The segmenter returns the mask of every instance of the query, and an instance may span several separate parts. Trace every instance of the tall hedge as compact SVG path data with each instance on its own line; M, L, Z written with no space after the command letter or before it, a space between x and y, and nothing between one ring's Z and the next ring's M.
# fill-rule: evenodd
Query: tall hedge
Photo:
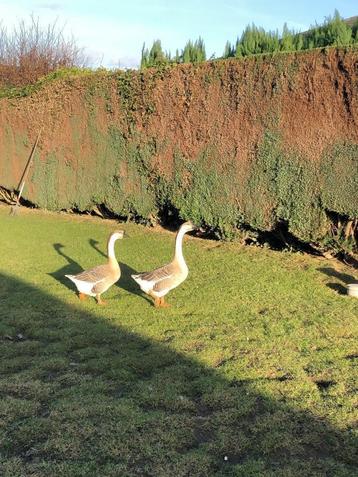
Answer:
M48 147L39 146L24 197L41 207L53 210L73 209L84 211L102 205L114 214L147 223L172 216L183 219L191 219L208 227L220 238L233 238L241 230L269 231L284 223L291 234L306 242L326 242L332 239L343 239L348 247L353 247L358 214L358 142L340 132L336 139L328 137L320 155L313 160L288 141L285 126L280 119L282 108L281 95L299 94L297 84L306 84L309 71L301 56L292 61L290 54L270 59L262 58L237 66L234 62L228 69L227 62L217 62L207 66L180 66L178 71L169 69L140 72L119 72L109 77L96 75L81 80L85 91L76 107L70 103L63 116L69 131L64 145L55 135ZM210 91L217 96L226 115L236 116L240 107L248 114L255 114L260 101L259 94L264 94L268 112L256 118L262 128L262 134L251 140L245 175L241 170L243 165L237 152L222 147L229 135L224 125L214 127L215 134L201 141L196 155L185 154L181 143L175 143L175 136L159 135L151 124L165 124L164 131L183 127L183 124L170 124L160 117L157 108L171 106L160 91L164 83L182 102L182 122L186 120L185 112L191 107L201 114ZM1 187L16 188L19 176L15 174L15 158L24 158L31 144L29 126L31 122L22 120L23 127L18 131L15 126L18 113L27 119L26 110L44 100L41 88L29 98L10 99L7 104L7 124L0 137ZM315 52L307 64L322 62L321 70L326 73L328 63L342 75L342 114L346 110L348 119L353 122L356 81L355 73L344 67L344 53L334 50L328 58L327 52ZM70 79L61 85L73 102L78 95L76 79ZM326 109L338 94L337 85L333 82L326 101ZM191 88L201 86L200 100L196 105ZM353 51L348 61L353 64L357 54ZM200 134L201 129L192 124L195 134ZM44 132L45 139L51 136L50 128ZM53 91L58 92L58 84L53 82ZM262 90L258 93L258 84L262 84ZM185 96L179 91L182 85Z

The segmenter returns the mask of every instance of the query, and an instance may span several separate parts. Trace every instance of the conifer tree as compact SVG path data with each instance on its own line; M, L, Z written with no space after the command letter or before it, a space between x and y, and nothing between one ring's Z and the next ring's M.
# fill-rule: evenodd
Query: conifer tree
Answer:
M144 43L142 48L141 69L155 66L159 66L168 63L170 60L170 54L164 53L161 45L161 41L159 39L154 41L152 46L150 50L146 49Z
M354 43L358 43L358 18L357 18L352 27L352 40Z
M182 62L185 63L190 63L191 61L192 56L193 52L193 45L190 39L186 44L182 52Z
M154 41L151 49L149 52L149 62L151 66L158 65L166 62L167 60L166 56L162 49L161 42L159 39Z
M203 40L199 35L199 38L195 41L194 46L195 55L193 61L196 62L202 62L206 60L206 56L205 45Z
M306 49L329 46L342 46L349 45L352 41L352 29L340 16L339 12L335 10L333 17L327 16L322 26L316 24L316 25L309 30L304 36L304 48Z
M176 49L176 52L174 57L173 60L175 63L179 63L181 61L181 57L179 53L179 51L180 50Z
M297 48L296 47L294 40L294 35L288 28L287 23L285 23L283 27L283 29L281 41L281 48L279 48L283 51L293 51Z
M235 57L237 58L241 58L243 55L241 45L240 39L238 38L237 38L235 46Z
M328 20L326 28L326 36L328 44L336 46L342 46L350 44L352 39L352 29L343 20L340 16L339 11L335 10L333 18Z
M149 66L148 64L149 56L149 52L147 48L145 48L145 42L144 42L142 47L141 58L140 68L143 69Z
M202 62L206 60L206 54L205 47L203 39L200 37L193 43L190 39L186 44L183 50L181 55L183 63L193 63Z
M235 49L234 45L231 45L230 41L227 41L225 47L223 55L223 58L228 58L233 57L235 56L235 52L236 48Z
M295 51L299 51L303 49L304 43L303 37L301 33L297 33L299 34L295 34L293 39L294 45L294 49Z

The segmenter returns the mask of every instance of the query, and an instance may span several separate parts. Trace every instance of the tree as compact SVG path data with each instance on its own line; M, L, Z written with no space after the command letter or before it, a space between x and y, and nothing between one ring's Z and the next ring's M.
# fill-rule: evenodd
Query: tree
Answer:
M279 50L279 36L277 31L271 31L267 32L261 27L257 27L253 24L247 26L242 34L240 39L238 39L236 43L235 54L236 57L249 56L254 54L274 52Z
M190 39L186 44L182 52L181 58L183 63L190 63L193 53L193 45Z
M338 10L335 10L333 18L328 17L326 24L322 27L326 35L326 40L328 45L340 46L344 46L350 44L352 39L352 30L346 22L344 22L339 13Z
M72 66L85 67L89 59L85 56L83 48L78 47L73 37L65 37L64 32L64 28L59 27L56 21L46 26L41 25L39 19L31 15L29 23L21 19L10 33L4 26L0 24L0 83L8 85L17 86L31 83L35 81L40 77L45 75L59 68L74 67Z
M358 43L358 16L352 26L352 40L354 43Z
M203 39L199 36L198 40L195 41L194 46L195 56L193 61L196 62L202 62L206 60L206 54L205 45Z
M247 56L261 52L258 49L257 40L258 34L257 29L253 23L252 26L247 25L244 31L241 36L237 50L239 50L242 56Z
M332 46L344 46L352 43L352 29L341 17L338 11L335 10L333 17L329 16L325 18L323 25L316 25L309 30L304 36L304 49L319 47Z
M280 49L283 51L293 51L297 48L296 47L294 40L294 33L288 29L287 23L285 23L283 27L283 30L280 45Z
M202 62L206 60L206 54L204 40L200 37L193 43L190 39L186 44L183 50L181 55L183 63L193 63Z
M294 43L294 49L295 51L299 51L303 49L304 43L303 37L301 33L297 33L299 34L295 34L293 41Z
M141 69L155 66L159 66L168 63L170 60L170 54L164 52L161 45L161 41L158 39L153 42L151 49L149 51L145 46L145 42L143 45L142 50L141 63L140 65Z
M145 42L144 42L142 47L141 58L140 68L143 69L149 66L149 51L146 47L145 49Z
M223 58L227 58L234 57L235 55L235 51L236 49L234 45L231 45L230 41L227 41L225 47L223 55Z
M167 62L167 58L163 50L161 45L161 41L159 39L154 41L151 49L149 52L149 62L151 66L154 65L162 64Z

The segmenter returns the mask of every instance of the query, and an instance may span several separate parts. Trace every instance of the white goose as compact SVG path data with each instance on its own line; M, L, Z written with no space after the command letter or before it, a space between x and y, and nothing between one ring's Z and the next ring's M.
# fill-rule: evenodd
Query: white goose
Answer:
M182 224L177 234L175 244L175 252L173 260L168 264L149 272L145 272L137 274L133 274L132 277L139 285L142 291L154 298L154 306L159 307L164 307L169 306L164 300L164 296L171 290L180 285L188 276L188 268L185 262L182 251L182 244L185 233L196 229L192 222L189 221Z
M114 244L117 239L122 239L124 234L122 230L112 232L108 239L107 248L108 261L106 264L100 265L75 275L64 275L75 283L79 293L79 297L81 300L85 299L87 295L90 296L96 297L97 303L101 305L106 303L101 298L101 294L108 290L119 279L121 274L119 265L116 259L114 249Z

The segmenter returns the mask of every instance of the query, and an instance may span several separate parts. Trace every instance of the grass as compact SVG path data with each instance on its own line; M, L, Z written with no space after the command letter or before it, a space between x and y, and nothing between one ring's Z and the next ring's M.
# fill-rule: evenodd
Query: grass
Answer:
M187 281L168 296L169 309L155 309L130 278L130 273L161 265L171 256L174 236L170 232L97 219L21 209L18 217L9 217L9 207L1 206L0 211L0 471L1 477L36 476L204 476L358 476L355 424L357 417L356 377L358 300L339 293L346 282L353 280L352 272L338 263L303 255L202 240L187 237L184 252L190 271ZM102 262L108 233L116 228L123 228L128 236L116 244L117 256L122 265L122 278L102 297L109 302L106 307L98 307L93 299L81 303L64 275Z

